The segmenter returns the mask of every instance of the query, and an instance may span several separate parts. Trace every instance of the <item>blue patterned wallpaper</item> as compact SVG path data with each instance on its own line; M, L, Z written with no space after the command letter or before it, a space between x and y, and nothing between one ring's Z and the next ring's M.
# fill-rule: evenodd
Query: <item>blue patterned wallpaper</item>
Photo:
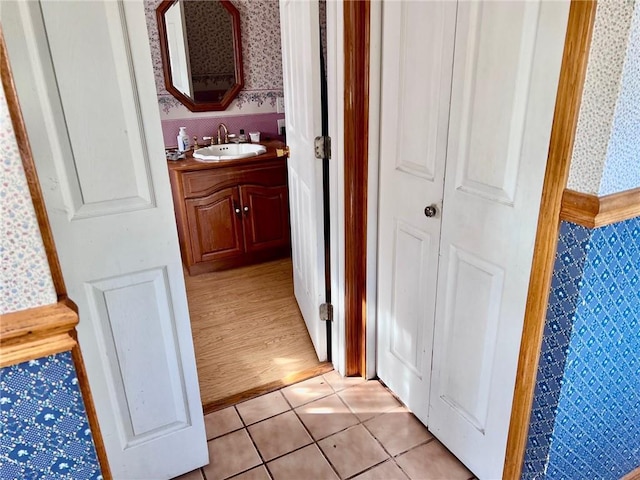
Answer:
M0 479L5 480L18 479L22 480L57 479L79 480L92 479L101 480L102 476L70 352L55 355L0 369L0 423L2 427L0 438Z
M618 479L640 464L640 327L640 217L627 221L593 230L566 222L562 223L540 361L528 442L522 478L575 479L579 478Z

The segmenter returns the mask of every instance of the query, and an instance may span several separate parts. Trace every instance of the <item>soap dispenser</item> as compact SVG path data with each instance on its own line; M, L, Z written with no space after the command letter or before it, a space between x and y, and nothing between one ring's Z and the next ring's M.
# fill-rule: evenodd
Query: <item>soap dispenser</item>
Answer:
M188 148L190 147L189 142L189 137L187 133L186 132L186 127L180 127L177 139L178 150L181 152L185 152L190 149Z

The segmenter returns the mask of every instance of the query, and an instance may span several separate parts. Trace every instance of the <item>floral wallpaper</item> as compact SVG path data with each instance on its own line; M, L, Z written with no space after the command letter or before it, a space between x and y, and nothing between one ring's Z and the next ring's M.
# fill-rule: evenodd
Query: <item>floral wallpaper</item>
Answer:
M283 96L282 66L279 11L278 0L234 0L233 3L240 13L244 78L245 87L227 110L230 114L238 113L248 106L263 108L268 105L267 113L276 111L276 99ZM144 0L145 11L159 106L165 117L169 114L179 114L180 118L187 118L198 116L189 111L165 89L155 10L162 0Z
M621 79L629 37L629 33L634 7L634 2L623 0L604 0L598 2L586 76L574 146L568 183L568 188L584 193L599 194L615 110L620 89Z
M622 74L621 84L612 126L611 135L607 151L605 166L600 186L599 195L605 195L640 187L640 2L637 2L634 12L628 40L628 47Z
M0 235L2 239L0 246L0 315L12 312L55 303L57 298L31 198L8 108L5 92L1 89L0 102L0 149L1 153L0 196Z
M0 423L2 427L0 438L0 478L8 480L13 479L35 480L42 479L75 480L101 480L102 476L75 371L70 351L0 369Z
M184 5L185 18L191 68L191 74L196 77L234 74L234 55L231 16L221 3L213 1L186 1ZM202 32L208 32L204 36Z

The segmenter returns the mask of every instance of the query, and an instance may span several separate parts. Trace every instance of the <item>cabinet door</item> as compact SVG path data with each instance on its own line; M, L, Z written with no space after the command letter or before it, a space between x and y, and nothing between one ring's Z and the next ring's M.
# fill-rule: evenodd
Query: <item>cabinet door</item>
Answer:
M195 262L202 262L223 259L242 254L244 250L243 246L242 223L238 191L235 186L217 191L205 197L185 200L193 257Z
M239 186L242 202L242 207L244 218L246 252L252 252L290 245L290 235L287 187L283 185L270 187L251 185Z

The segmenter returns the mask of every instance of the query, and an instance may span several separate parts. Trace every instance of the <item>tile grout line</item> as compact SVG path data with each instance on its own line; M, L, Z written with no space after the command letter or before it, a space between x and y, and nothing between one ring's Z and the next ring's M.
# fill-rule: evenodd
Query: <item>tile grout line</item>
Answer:
M243 426L207 440L207 443L224 436L244 429L260 459L261 463L222 479L227 480L264 465L270 478L274 478L268 463L279 459L310 446L314 444L338 478L342 478L333 464L318 443L334 435L344 432L361 424L365 430L378 444L389 457L369 467L346 478L351 479L369 471L386 462L392 460L405 475L410 478L395 460L399 456L413 449L433 441L435 436L393 456L384 447L376 436L366 427L365 422L389 413L392 409L378 413L372 417L362 420L355 411L340 394L340 393L371 381L378 382L387 392L391 393L387 386L378 379L367 380L338 390L321 374L323 380L333 392L303 403L294 408L283 390L293 385L277 390L289 408L284 411L271 415L248 425L236 406L267 395L268 393L231 405ZM263 456L249 431L249 427L266 421L289 412L293 412L312 442L266 461ZM339 400L357 420L355 424L316 440L300 417L296 409L320 400L327 398L335 394ZM200 470L204 479L208 480L202 466ZM402 406L406 407L396 396L391 394ZM311 379L307 379L292 385L299 384Z

